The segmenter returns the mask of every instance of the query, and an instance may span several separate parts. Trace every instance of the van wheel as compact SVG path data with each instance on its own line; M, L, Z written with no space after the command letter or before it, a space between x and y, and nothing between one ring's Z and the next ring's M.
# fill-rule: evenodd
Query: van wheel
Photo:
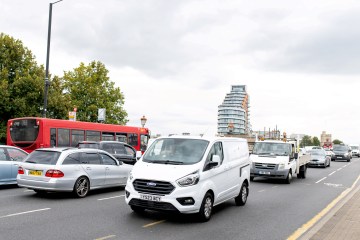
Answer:
M241 187L239 195L236 197L235 198L235 202L236 206L242 206L246 204L247 199L249 192L248 187L246 183L243 183Z
M292 174L290 170L286 179L285 178L285 183L290 184L292 179Z
M213 199L212 195L208 192L207 192L202 202L199 213L198 212L198 217L201 222L206 222L210 220L212 214L213 206Z
M132 206L130 206L132 210L136 213L142 213L146 210L144 208L136 206L130 205Z
M90 186L88 178L83 176L78 179L77 180L74 186L74 188L73 192L76 197L81 198L85 197L88 193L90 188Z

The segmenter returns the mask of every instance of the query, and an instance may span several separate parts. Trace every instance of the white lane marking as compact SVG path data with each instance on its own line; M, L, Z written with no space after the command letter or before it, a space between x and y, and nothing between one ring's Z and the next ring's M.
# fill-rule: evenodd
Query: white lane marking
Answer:
M259 190L258 192L264 192L265 190L264 188L263 190Z
M117 195L119 196L115 196L106 198L96 199L99 201L111 199L122 197L126 196L124 195Z
M94 239L96 240L104 240L109 239L117 236L115 235L111 235L103 237L99 238Z
M21 215L31 213L42 211L50 210L52 208L43 208L45 209L40 209L34 210L23 212L11 214L3 216L0 216L0 218L4 218L9 217Z
M326 179L328 177L325 177L316 182L317 183L318 183Z
M343 185L341 184L325 183L324 184L331 187L339 188L337 187L343 187Z
M275 186L274 186L271 188L276 188L280 186L277 185Z
M24 192L35 192L33 190L27 189L29 190L24 190Z
M343 170L341 169L343 168L339 168L339 169L336 170L338 171Z
M334 171L327 176L330 176L335 173L337 172L335 171Z

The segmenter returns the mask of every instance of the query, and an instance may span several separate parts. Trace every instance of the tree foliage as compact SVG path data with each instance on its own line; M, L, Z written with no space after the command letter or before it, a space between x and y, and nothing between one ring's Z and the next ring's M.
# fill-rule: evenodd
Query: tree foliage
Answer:
M312 141L314 146L320 146L320 139L319 141L318 137L314 136L316 137L313 137Z
M38 66L32 53L28 48L24 47L22 42L11 37L3 33L0 33L0 142L5 142L6 134L6 124L8 119L26 116L41 116L41 111L40 110L43 99L43 82L44 70L42 66Z
M87 65L81 63L79 67L74 69L73 71L65 72L63 77L53 76L49 75L50 84L48 96L47 118L68 119L68 112L77 106L77 120L84 121L96 122L99 108L106 108L106 123L127 124L127 114L123 107L124 101L124 97L119 88L115 87L113 82L109 81L108 72L103 63L94 61ZM30 116L42 116L43 105L44 101L44 85L45 71L43 66L36 63L35 57L29 49L25 47L21 41L0 32L0 143L5 143L6 135L6 124L9 119Z
M333 140L333 144L343 144L343 142L341 140L335 139Z
M105 67L105 65L98 61L92 61L88 66L83 63L72 71L64 72L64 83L65 91L71 100L72 107L77 107L77 120L83 121L96 122L98 117L98 108L106 108L106 123L126 124L127 120L127 114L123 107L124 101L124 97L120 89L114 86L114 82L109 81L108 71Z
M305 135L302 139L300 143L301 148L302 147L309 146L313 146L313 142L311 136Z

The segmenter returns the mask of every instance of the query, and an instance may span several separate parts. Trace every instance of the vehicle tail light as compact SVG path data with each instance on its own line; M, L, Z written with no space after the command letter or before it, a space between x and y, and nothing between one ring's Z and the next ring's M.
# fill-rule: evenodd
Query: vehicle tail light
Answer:
M59 178L64 177L64 173L62 171L58 170L51 169L47 171L45 175L47 177L55 178Z
M24 174L24 169L22 167L18 167L18 174Z

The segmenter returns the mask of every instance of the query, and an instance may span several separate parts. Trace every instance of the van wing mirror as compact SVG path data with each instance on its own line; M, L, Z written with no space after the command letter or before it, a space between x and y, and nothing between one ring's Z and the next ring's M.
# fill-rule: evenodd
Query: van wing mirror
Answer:
M211 168L215 167L219 165L221 160L220 161L220 156L216 155L213 155L211 161L209 163L209 167Z
M142 152L140 151L136 151L136 160L139 160L141 157L142 156Z
M294 158L297 159L298 159L298 153L296 153L298 152L294 153Z

